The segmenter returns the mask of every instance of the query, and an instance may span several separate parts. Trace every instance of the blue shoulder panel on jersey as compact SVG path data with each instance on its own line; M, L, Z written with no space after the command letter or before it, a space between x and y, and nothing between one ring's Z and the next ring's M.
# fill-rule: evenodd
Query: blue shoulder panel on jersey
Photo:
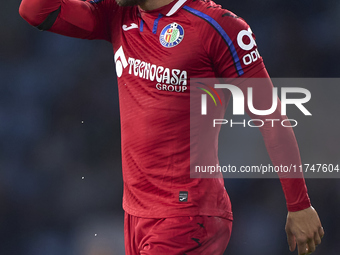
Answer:
M89 2L92 3L98 3L104 0L93 0Z
M218 22L208 15L190 7L185 5L183 8L184 9L190 13L199 17L203 19L209 23L220 35L226 43L227 44L233 59L234 64L237 72L239 76L243 75L244 73L235 47L232 41L225 31L219 24Z
M143 32L143 28L144 22L145 21L141 20L140 25L140 32Z
M152 34L156 34L158 26L159 21L163 16L160 12L157 18L158 19L155 19L152 32L154 33Z

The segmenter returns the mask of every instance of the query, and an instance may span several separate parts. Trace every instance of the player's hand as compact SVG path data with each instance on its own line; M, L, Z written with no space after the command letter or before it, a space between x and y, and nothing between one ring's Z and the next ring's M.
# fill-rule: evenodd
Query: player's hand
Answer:
M288 212L285 230L286 228L287 239L290 251L294 251L296 248L296 244L298 247L298 254L301 255L309 254L315 251L316 246L321 243L321 239L324 235L324 231L322 226L318 215L316 211L312 206L308 208L300 211L294 212Z

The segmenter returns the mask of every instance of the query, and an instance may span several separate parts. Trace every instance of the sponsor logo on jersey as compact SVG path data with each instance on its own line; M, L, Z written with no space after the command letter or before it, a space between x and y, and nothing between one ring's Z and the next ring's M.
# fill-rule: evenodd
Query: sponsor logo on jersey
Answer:
M183 40L184 36L184 30L182 26L177 23L171 23L163 28L160 35L160 41L161 45L167 48L169 48L173 47L177 45Z
M250 28L247 30L242 30L238 33L237 40L239 47L245 51L251 51L251 52L243 56L242 60L244 65L249 65L252 63L257 61L261 57L259 53L257 47L254 51L253 49L257 46L252 34L253 34L251 29Z
M127 58L125 54L122 45L116 52L114 56L116 67L116 71L118 78L122 77L124 70L127 69L128 71L128 75L133 75L133 76L148 80L155 83L155 88L158 90L174 92L185 92L187 89L187 71L174 68L170 68L153 64L142 60L129 57Z

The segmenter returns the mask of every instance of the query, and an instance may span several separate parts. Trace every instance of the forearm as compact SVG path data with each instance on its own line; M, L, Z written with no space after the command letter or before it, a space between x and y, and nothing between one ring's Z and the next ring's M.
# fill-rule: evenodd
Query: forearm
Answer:
M261 119L265 125L259 128L263 137L267 151L274 166L285 166L291 170L291 172L280 172L278 173L286 199L287 207L289 211L295 211L302 210L310 206L310 202L307 191L303 174L299 171L294 172L294 166L299 167L301 163L300 153L293 129L292 127L287 127L289 123L288 120L284 122L285 126L281 125L282 121L287 119L287 116L281 114L281 102L277 97L277 106L275 111L268 115L256 115L249 111L248 107L246 106L247 114L253 119ZM251 79L240 86L244 94L246 93L248 87L253 87L253 104L256 110L266 110L272 107L272 99L273 85L267 72L265 69L264 69L250 78L264 78L259 82Z
M260 128L265 144L267 150L272 162L276 166L286 166L286 169L291 169L291 172L280 172L278 173L286 199L287 207L289 211L295 211L302 210L310 206L310 202L307 191L303 174L299 171L294 172L294 166L298 168L301 164L299 149L292 127L284 127L277 122L273 128L271 123ZM280 119L280 121L286 119L286 116L273 116L273 118ZM286 121L285 125L287 125Z

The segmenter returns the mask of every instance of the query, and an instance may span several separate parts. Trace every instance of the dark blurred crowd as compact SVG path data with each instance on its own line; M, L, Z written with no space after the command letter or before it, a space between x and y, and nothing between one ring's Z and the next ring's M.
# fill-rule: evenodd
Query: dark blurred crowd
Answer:
M87 41L64 37L47 32L40 32L26 23L18 14L19 0L3 2L0 12L0 235L0 255L105 255L124 254L123 235L122 185L118 93L111 44L100 41ZM272 77L338 77L340 53L340 1L330 0L322 1L263 0L223 1L215 1L245 19L256 33L259 50ZM278 179L226 179L226 186L233 204L234 218L233 234L226 255L250 254L275 254L280 255L289 254L284 229L286 210L284 197ZM340 205L340 179L307 179L307 183L312 201L322 219L326 233L323 243L315 254L338 255ZM331 163L340 163L338 127L339 123L336 115L318 129L297 129L296 133L303 158L316 157ZM257 130L248 135L248 141L253 147L266 154L260 134ZM335 96L339 94L340 88L333 88L331 102L336 109L340 105ZM239 152L247 150L234 139L235 147ZM318 140L327 139L323 146L310 146ZM242 158L243 153L235 153L236 157ZM324 102L314 102L320 105Z

